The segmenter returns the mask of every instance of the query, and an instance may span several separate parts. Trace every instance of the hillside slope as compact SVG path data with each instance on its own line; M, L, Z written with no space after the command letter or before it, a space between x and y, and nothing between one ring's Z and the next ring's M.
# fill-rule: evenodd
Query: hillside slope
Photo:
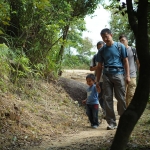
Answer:
M59 136L65 133L70 133L72 134L84 129L83 128L87 122L87 119L85 113L84 107L82 107L67 94L58 81L53 81L49 82L40 80L26 79L22 79L17 87L8 82L7 81L6 89L0 90L0 120L1 118L0 125L0 150L10 149L13 150L22 149L26 149L30 146L39 145L44 139L44 142L47 138L49 142L51 138L54 139Z
M81 100L84 99L86 86L85 81L85 77L89 71L77 71L70 72L72 71L65 72L59 80L55 81L50 80L50 81L30 79L21 79L18 85L12 85L10 81L1 82L0 87L0 150L58 150L62 149L67 150L107 150L110 146L114 136L116 130L110 131L106 130L107 124L105 120L101 120L101 115L99 120L102 121L99 128L95 130L90 128L89 127L89 123L87 117L85 113L85 109L83 105L81 105ZM131 135L130 140L127 146L127 150L150 150L150 118L149 116L150 108L149 104L146 109ZM118 101L114 100L115 111L118 121L119 117L117 114L116 105Z

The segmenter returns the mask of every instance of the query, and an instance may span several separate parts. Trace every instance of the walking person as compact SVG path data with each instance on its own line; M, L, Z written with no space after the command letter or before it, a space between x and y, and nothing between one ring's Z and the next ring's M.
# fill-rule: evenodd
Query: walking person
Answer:
M106 44L98 51L97 58L98 65L97 68L97 85L98 83L101 75L102 69L102 65L104 62L103 75L103 85L104 94L103 94L106 112L106 120L108 124L107 129L108 130L112 130L117 128L116 117L114 112L113 97L113 89L116 98L118 102L118 114L121 116L126 109L125 94L125 82L126 80L127 84L130 82L129 67L127 53L125 46L120 43L118 46L118 42L113 41L112 34L110 30L106 28L105 28L100 33L103 40Z
M101 75L100 79L99 83L100 81L99 87L100 85L101 91L98 96L100 105L102 109L103 117L104 118L105 118L105 114L104 101L102 96L103 94L103 90L102 85L103 87L103 82L102 75ZM97 64L99 63L96 62L97 52L93 57L90 64L90 71L94 71L96 73L94 73L96 77ZM103 41L99 41L97 44L97 50L98 50L103 47L105 43Z
M86 77L86 81L89 86L87 90L87 98L81 102L84 104L86 104L86 113L88 117L91 124L92 129L93 128L97 128L99 126L98 115L99 106L98 93L100 92L100 88L99 85L95 85L94 82L95 84L95 78L94 74L88 74Z
M128 83L130 84L126 84L126 105L127 107L130 103L132 99L135 92L136 86L136 80L137 74L137 70L139 70L140 64L137 56L136 49L128 45L128 41L126 36L124 35L120 35L119 38L120 42L125 45L125 46L127 50L129 65L130 79L132 80Z

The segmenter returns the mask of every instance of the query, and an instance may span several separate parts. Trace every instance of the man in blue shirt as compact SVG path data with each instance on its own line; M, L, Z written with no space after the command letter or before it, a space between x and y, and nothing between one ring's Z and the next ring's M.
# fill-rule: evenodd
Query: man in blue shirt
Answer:
M100 49L97 55L97 60L98 64L97 69L97 82L99 82L102 70L102 65L104 62L103 75L103 88L104 92L103 96L105 104L106 118L108 125L107 129L110 130L115 129L117 128L116 119L113 106L113 91L114 91L116 99L118 100L118 107L117 105L118 114L121 116L126 108L125 95L125 80L127 83L127 85L130 81L129 68L127 52L125 47L123 44L115 42L113 40L111 31L106 28L101 31L101 36L103 40L106 44Z

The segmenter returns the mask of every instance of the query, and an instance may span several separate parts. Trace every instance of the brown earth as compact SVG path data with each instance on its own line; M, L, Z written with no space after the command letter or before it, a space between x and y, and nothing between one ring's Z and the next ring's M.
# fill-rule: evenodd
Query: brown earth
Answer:
M44 149L51 150L57 150L61 149L70 150L101 150L107 145L111 143L111 140L116 131L116 130L111 131L106 130L107 124L105 120L101 120L101 114L100 112L99 118L101 122L100 126L96 129L92 129L92 128L88 126L90 125L89 123L86 114L85 116L87 123L81 127L83 128L81 129L77 133L69 134L64 134L56 138L51 140L51 145L49 145L49 142L43 142L42 146L39 146L39 150L46 150ZM85 78L88 73L91 73L91 71L85 70L65 70L62 75L63 76L59 79L59 83L73 99L79 102L80 105L81 103L81 101L86 98L86 92L85 90L87 87ZM115 113L116 111L116 100L114 100L115 108ZM116 112L117 119L119 117ZM100 145L102 146L104 147L100 147ZM76 127L78 128L77 124ZM34 148L37 149L37 148L38 147ZM45 146L46 144L46 148Z
M23 79L19 81L20 84L16 87L9 82L2 88L0 88L0 150L62 150L60 149L69 150L107 150L110 146L116 130L110 131L106 130L107 125L106 121L101 119L101 115L98 116L101 122L100 126L96 129L89 128L89 123L87 117L85 113L85 109L81 102L86 96L86 92L85 90L87 87L85 80L86 75L91 72L87 70L64 70L62 76L58 81L52 81L46 80L46 81L27 79ZM150 107L147 107L146 111L141 118L137 126L131 136L129 144L130 150L136 149L139 145L145 147L138 150L150 150L150 136L150 122L149 113ZM114 98L114 107L116 115L118 121L119 117L116 110L116 101ZM148 148L144 148L148 146Z
M66 149L97 149L99 145L100 137L106 141L105 144L110 142L107 137L106 122L104 121L102 122L100 127L96 130L89 128L89 123L87 117L85 113L85 107L81 105L81 101L86 98L86 92L85 90L87 86L85 83L85 76L87 75L87 71L75 71L71 72L64 72L62 77L58 80L55 81L50 78L45 81L41 80L29 79L20 79L17 86L8 81L2 81L6 83L0 87L0 150L31 150ZM111 131L108 133L114 134L115 131Z
M116 131L117 130L106 130L107 124L105 120L101 119L101 115L99 115L101 123L99 127L96 129L90 129L88 121L85 125L81 126L83 127L79 132L71 134L65 134L56 139L53 140L51 146L49 145L47 149L48 150L58 150L62 149L67 150L109 150L111 144ZM88 73L92 72L88 70L65 70L63 73L63 78L60 79L61 83L65 83L64 86L62 85L66 91L73 99L78 101L80 105L81 100L84 99L85 93L84 89L88 88L87 87L85 78ZM149 114L150 106L149 108L149 104L144 113L136 126L134 131L133 131L129 141L127 145L127 149L130 150L150 150L150 142L146 142L150 140L149 134L150 132L148 128L150 129L149 125L146 123L150 122L147 117L147 114ZM117 122L118 123L119 121L119 117L117 113L117 102L115 98L114 99L114 108L116 116ZM82 90L82 96L80 93ZM86 114L85 117L87 118ZM148 126L145 125L147 124ZM144 133L144 138L143 136Z

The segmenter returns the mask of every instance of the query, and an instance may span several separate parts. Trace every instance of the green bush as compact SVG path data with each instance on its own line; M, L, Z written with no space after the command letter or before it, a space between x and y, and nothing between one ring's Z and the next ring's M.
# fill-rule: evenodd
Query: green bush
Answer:
M0 76L3 77L8 78L10 74L10 67L8 59L9 52L9 48L4 44L0 44L0 65L1 63L0 68Z

